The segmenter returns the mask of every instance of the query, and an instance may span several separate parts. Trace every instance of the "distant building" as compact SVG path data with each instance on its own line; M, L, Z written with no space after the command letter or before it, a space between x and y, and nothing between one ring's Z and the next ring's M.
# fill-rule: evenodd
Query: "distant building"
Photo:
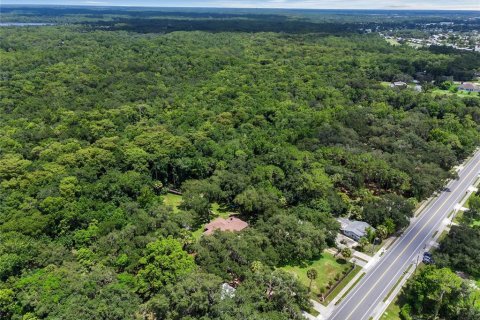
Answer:
M397 81L392 83L391 82L390 87L395 88L405 88L407 87L407 83L406 83L402 81Z
M462 91L473 92L480 92L480 86L476 85L472 83L464 82L466 83L461 84L458 88L458 90Z
M370 228L374 229L367 223L362 221L351 220L344 218L338 218L337 220L339 221L341 225L340 229L342 233L346 236L351 238L356 241L365 236L366 236L366 228Z
M243 221L242 220L235 217L230 217L226 219L220 218L215 219L205 226L205 230L204 233L205 235L209 235L213 233L216 229L223 231L240 231L247 227L248 227L248 223Z

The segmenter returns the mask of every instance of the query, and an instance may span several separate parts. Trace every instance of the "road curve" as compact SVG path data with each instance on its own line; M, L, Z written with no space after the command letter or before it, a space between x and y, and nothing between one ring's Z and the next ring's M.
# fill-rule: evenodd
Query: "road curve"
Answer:
M469 187L474 183L480 173L480 149L473 156L458 173L460 178L451 181L446 185L447 189L441 193L426 207L418 218L406 229L404 233L396 242L383 256L375 266L367 272L363 278L336 308L329 317L330 320L367 320L372 316L375 309L384 299L411 263L416 254L422 251L442 222L454 208L467 192Z

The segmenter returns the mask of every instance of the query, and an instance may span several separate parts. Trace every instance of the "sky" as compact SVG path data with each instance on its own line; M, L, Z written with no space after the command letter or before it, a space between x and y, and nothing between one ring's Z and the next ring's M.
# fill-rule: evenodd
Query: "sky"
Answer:
M372 0L262 0L175 0L68 0L0 0L0 4L33 4L40 5L44 4L67 5L85 5L108 6L144 6L167 7L213 7L236 8L281 8L330 9L411 9L456 10L480 10L480 0Z

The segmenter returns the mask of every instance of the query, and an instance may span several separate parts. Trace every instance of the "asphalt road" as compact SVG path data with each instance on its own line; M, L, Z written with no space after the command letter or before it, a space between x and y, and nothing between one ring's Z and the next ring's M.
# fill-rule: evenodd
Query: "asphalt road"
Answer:
M477 151L473 157L459 173L459 179L448 183L445 191L441 192L423 211L417 220L410 225L392 247L388 249L375 266L369 270L359 282L336 308L328 319L333 320L367 320L372 316L375 309L384 299L411 263L416 255L423 250L443 221L463 197L479 175L480 169L480 151Z

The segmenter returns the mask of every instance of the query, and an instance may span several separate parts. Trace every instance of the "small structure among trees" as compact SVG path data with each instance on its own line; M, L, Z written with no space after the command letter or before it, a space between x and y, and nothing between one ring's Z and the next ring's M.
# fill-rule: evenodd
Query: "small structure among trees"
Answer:
M472 83L466 82L464 83L462 83L458 88L458 90L462 91L473 92L480 92L480 86L477 85Z
M407 83L402 81L395 81L390 84L390 87L395 88L407 88Z
M344 218L339 218L338 221L340 222L341 226L340 231L346 236L351 238L356 241L359 241L362 237L366 237L367 235L367 229L370 228L374 230L368 223L361 221L351 220Z
M248 227L248 223L241 220L241 219L234 217L229 217L226 219L220 217L216 219L215 219L205 226L205 229L204 233L205 235L209 235L213 233L216 229L223 231L240 231Z

